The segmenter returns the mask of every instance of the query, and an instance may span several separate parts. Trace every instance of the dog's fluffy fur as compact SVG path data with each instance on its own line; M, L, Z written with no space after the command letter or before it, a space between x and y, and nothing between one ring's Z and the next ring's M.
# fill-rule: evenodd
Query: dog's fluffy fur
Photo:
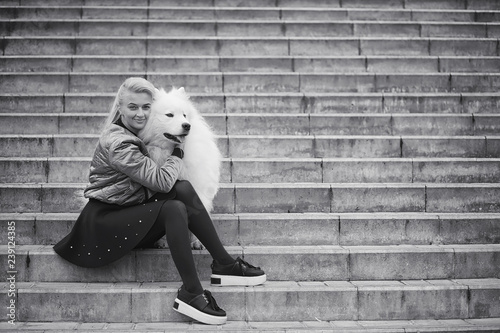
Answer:
M160 165L170 156L175 146L181 147L184 152L183 162L184 166L179 179L190 181L208 212L213 209L213 200L218 190L219 186L221 155L216 143L215 136L211 129L199 112L191 102L184 88L174 89L167 93L161 88L156 94L147 125L137 134L146 145L151 158Z

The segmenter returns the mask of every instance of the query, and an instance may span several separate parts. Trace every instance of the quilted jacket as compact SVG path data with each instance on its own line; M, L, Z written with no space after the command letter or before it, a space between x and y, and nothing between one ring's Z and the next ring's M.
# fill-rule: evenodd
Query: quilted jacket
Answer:
M109 204L128 205L139 204L146 200L156 192L169 192L175 183L182 169L182 160L176 156L170 156L162 167L158 165L149 157L146 147L142 141L130 131L116 124L112 124L103 133L100 138L91 162L89 178L89 183L84 192L84 197L96 199Z

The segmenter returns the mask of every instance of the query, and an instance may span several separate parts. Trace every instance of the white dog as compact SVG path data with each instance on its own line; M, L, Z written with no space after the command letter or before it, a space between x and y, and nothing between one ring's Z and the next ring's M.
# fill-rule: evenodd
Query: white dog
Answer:
M187 180L191 183L201 200L208 213L213 209L213 200L219 188L220 168L222 156L217 146L214 133L199 112L194 106L183 88L174 89L167 93L162 88L157 93L151 109L149 119L145 127L138 133L138 137L142 139L148 149L151 158L157 163L161 165L172 152L176 146L180 146L184 152L183 162L184 166L179 179ZM194 238L192 245L196 248L201 248L199 241Z

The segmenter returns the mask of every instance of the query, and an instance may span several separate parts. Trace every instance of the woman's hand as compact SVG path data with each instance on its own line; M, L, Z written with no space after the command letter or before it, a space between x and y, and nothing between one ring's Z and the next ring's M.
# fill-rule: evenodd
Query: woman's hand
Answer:
M184 156L184 151L180 148L178 146L176 147L175 147L172 153L172 156L176 156L182 159Z

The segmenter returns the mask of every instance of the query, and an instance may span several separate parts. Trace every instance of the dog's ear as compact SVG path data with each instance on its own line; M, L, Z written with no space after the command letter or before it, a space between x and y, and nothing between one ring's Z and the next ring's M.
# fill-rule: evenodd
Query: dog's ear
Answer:
M178 89L177 90L180 95L181 96L186 99L190 99L190 97L187 92L186 92L184 87L181 87Z

